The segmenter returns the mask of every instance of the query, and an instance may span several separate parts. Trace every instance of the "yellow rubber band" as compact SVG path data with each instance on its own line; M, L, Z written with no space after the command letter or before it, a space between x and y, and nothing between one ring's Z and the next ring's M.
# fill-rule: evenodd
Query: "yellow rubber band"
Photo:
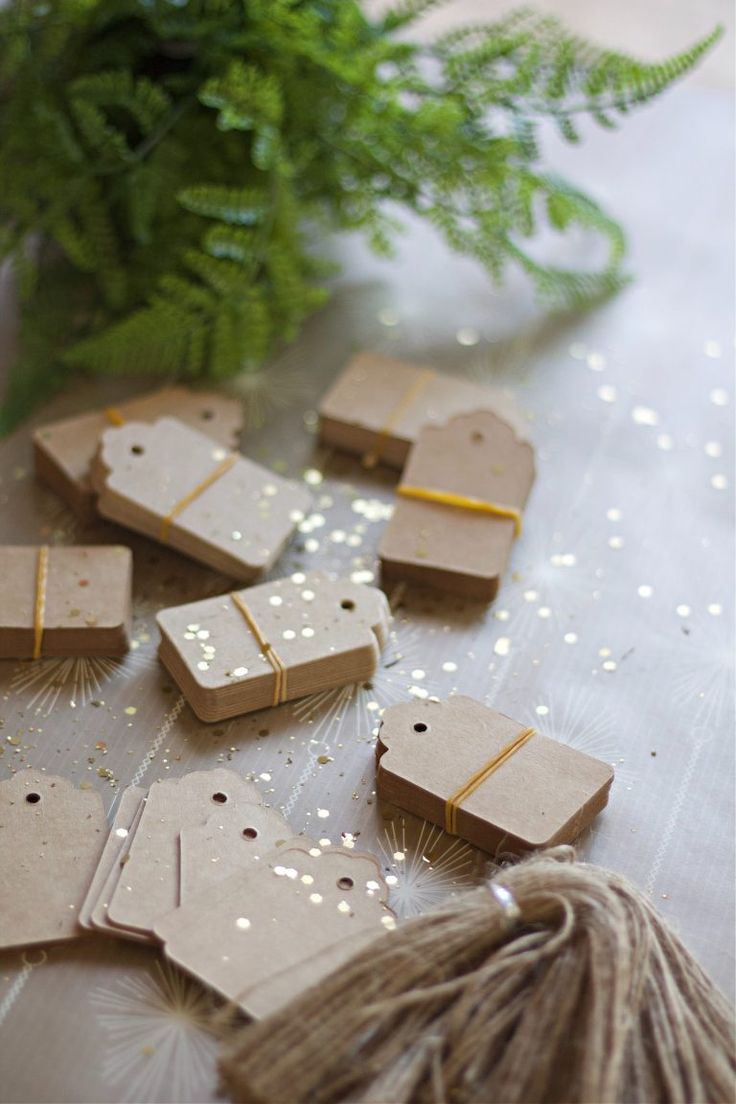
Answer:
M522 526L522 516L521 511L513 507L453 493L410 485L402 484L397 488L397 494L403 497L426 501L461 508L511 520L514 522L514 534L517 538L521 534Z
M34 609L34 638L32 658L35 660L41 658L44 626L49 550L48 546L41 546L38 551Z
M171 525L178 515L233 466L237 458L236 454L232 454L227 457L204 479L186 495L178 501L161 522L159 539L163 542L167 542Z
M245 620L263 653L269 661L274 671L275 678L272 705L276 706L285 702L287 698L287 667L273 647L263 634L251 611L239 592L231 592L231 598Z
M387 440L395 426L401 417L431 380L435 377L436 373L430 369L423 369L417 376L388 414L385 422L378 432L377 438L371 451L363 455L363 465L367 468L372 468L376 466L380 459Z
M117 426L123 426L125 423L125 419L121 412L116 407L107 407L104 411L105 416L112 425Z
M473 793L497 770L534 736L536 732L532 727L523 731L503 748L489 761L470 777L445 803L445 829L448 833L457 834L457 813L464 801Z

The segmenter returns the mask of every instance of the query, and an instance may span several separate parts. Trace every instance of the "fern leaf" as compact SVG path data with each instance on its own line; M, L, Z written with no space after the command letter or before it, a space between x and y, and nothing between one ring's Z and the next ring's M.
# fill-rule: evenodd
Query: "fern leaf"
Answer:
M233 188L214 185L198 185L183 189L177 195L178 202L188 211L232 225L251 225L261 220L269 209L268 196L262 191L252 188Z

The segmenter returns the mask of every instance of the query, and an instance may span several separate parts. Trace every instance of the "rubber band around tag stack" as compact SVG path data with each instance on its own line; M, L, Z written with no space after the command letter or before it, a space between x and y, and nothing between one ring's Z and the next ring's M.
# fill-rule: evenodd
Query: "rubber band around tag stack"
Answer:
M377 465L381 458L387 440L400 418L412 404L421 392L436 375L435 371L431 369L423 369L389 412L384 423L378 431L373 448L363 456L362 461L364 467L371 469Z
M105 416L111 425L119 427L125 425L126 419L118 409L112 406L110 406L105 408L104 412Z
M532 728L527 728L520 733L477 771L445 801L445 829L449 834L457 835L457 814L464 801L470 796L496 771L502 766L527 743L533 738L537 731Z
M402 484L397 487L396 493L402 497L425 501L482 513L492 516L512 520L514 524L514 536L519 537L522 530L522 514L519 509L506 505L435 489Z
M283 704L287 699L287 667L272 645L265 637L247 604L239 592L231 592L231 599L242 615L263 653L273 668L275 677L272 706Z
M191 490L187 495L183 496L161 520L159 539L165 544L168 540L171 525L183 510L194 501L215 482L225 474L235 463L237 459L236 454L230 454L204 479Z
M34 610L34 637L32 658L35 660L40 658L42 654L42 648L46 599L46 591L48 572L49 546L40 546L38 553L35 587Z

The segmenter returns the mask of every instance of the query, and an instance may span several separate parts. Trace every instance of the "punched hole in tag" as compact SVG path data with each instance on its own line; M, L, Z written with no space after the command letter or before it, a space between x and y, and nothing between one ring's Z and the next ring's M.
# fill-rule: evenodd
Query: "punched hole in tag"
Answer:
M130 452L135 455L143 455L145 450L143 446L136 444L131 446Z
M337 879L336 884L338 888L345 891L353 888L355 883L351 877L347 876L343 876Z
M476 430L471 433L470 440L475 444L479 444L483 442L485 438L483 432Z
M429 727L426 723L422 722L418 722L413 725L413 730L418 733L424 733L428 731Z
M227 795L221 791L219 791L212 794L212 801L218 804L225 804L228 799Z
M25 799L27 803L31 804L35 804L41 802L41 794L34 792L32 792L27 794Z
M253 840L257 838L259 833L257 829L253 827L247 827L242 830L241 836L248 840Z
M351 611L355 609L355 602L351 599L343 599L340 604L342 609L346 610Z

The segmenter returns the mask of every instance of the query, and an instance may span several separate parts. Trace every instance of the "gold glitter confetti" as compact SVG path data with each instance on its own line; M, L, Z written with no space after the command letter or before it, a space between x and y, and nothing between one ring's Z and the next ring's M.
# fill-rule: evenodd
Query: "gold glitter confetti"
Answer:
M456 339L458 343L463 346L470 347L477 345L480 340L480 336L477 330L471 327L461 327L456 333Z
M244 917L239 917L236 921L236 927L241 930L248 930L251 926L250 920Z
M659 417L656 411L651 408L643 406L635 406L631 413L632 420L638 425L647 426L655 426L659 424Z
M653 587L647 584L642 584L637 588L637 592L640 597L644 598L648 598L652 596L654 592Z
M124 714L131 716L137 714L137 707L131 705L124 708Z
M499 637L494 644L494 653L499 656L506 656L509 654L511 647L511 640L507 637Z
M617 399L617 391L615 387L611 385L601 385L597 390L597 394L598 398L607 403L614 403Z

